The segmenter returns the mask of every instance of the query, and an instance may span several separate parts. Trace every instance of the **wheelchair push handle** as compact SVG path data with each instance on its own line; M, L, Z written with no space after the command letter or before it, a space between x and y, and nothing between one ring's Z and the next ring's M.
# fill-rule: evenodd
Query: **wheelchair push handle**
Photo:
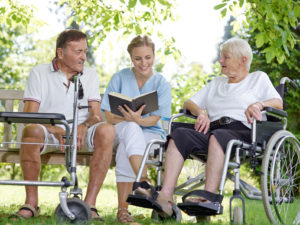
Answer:
M298 89L299 87L299 86L296 82L291 79L287 77L283 77L282 79L281 77L280 84L285 84L286 83L290 84L293 88Z

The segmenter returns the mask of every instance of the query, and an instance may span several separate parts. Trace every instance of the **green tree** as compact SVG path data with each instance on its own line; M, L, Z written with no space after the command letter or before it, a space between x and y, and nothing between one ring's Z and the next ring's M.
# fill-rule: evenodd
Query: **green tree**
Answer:
M212 74L208 74L203 71L202 65L194 63L189 64L191 65L185 65L181 64L179 68L177 73L173 75L171 80L172 92L172 114L178 113L182 107L184 102L185 101L192 96L207 84L213 77L221 75L220 70L221 69L219 63L213 65L214 70Z
M128 0L130 1L120 0L103 1L91 0L74 1L72 0L63 0L58 4L67 8L69 18L66 25L68 27L75 21L81 27L83 31L90 33L89 43L92 45L94 50L97 50L101 46L102 42L108 38L112 34L118 34L121 38L125 38L130 35L135 34L147 34L151 35L155 34L164 41L164 48L159 50L159 51L166 55L172 54L177 60L180 55L180 51L174 47L175 39L172 37L167 38L165 34L158 29L158 26L164 22L169 20L171 21L175 19L175 15L173 15L173 10L176 5L176 0L169 1L163 0Z
M29 42L33 40L32 39L31 33L35 31L40 26L43 24L41 21L35 19L33 15L33 9L18 2L14 0L2 0L0 4L0 75L0 88L11 88L18 87L18 88L22 87L23 79L23 75L27 68L25 65L27 64L27 59L23 57L25 53L33 48L33 45Z
M299 23L300 13L300 5L298 0L231 0L222 0L222 3L214 7L217 10L221 10L221 15L224 16L229 12L235 12L239 7L244 7L241 13L245 18L234 22L235 31L242 29L240 28L250 29L250 34L254 34L254 37L257 48L260 48L265 55L268 64L272 59L276 58L276 59L280 65L282 63L290 57L290 51L296 46L297 38L293 31Z
M249 42L253 47L254 54L253 57L253 62L251 67L253 71L258 70L264 71L268 74L275 85L278 85L281 78L286 76L294 80L300 85L300 78L299 74L300 70L300 45L299 36L295 31L295 35L298 40L293 50L290 51L290 57L281 64L279 64L274 58L270 63L266 63L265 54L260 49L255 46L255 41L253 37L249 37ZM300 95L300 88L294 89L290 86L288 86L287 105L287 109L289 117L289 129L291 129L300 134L300 107L299 103Z

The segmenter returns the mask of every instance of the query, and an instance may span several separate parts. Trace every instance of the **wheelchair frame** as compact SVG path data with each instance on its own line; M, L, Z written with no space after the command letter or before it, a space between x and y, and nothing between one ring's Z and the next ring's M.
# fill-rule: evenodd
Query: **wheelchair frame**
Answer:
M246 198L258 200L263 200L265 210L269 220L273 223L283 223L285 218L281 218L279 210L274 207L273 211L270 209L273 201L275 206L279 201L288 202L294 197L281 197L278 191L270 196L269 191L266 174L268 173L268 167L275 148L269 144L263 143L258 144L257 137L257 122L255 119L252 125L252 143L250 144L244 143L238 140L232 140L228 143L226 151L222 175L219 187L219 192L221 196L223 194L226 178L228 178L234 182L234 188L233 195L230 199L230 219L231 223L246 223L245 206L245 201L241 193L245 195ZM264 184L261 191L240 179L240 164L241 166L240 154L241 150L246 150L247 153L251 148L255 148L255 153L251 155L251 160L256 160L258 156L260 159L264 158L263 171L261 181ZM145 164L156 166L157 174L157 184L156 189L157 191L161 190L162 182L163 159L165 141L159 140L153 140L147 145L141 164L140 169L136 178L136 182L140 181ZM283 132L292 140L297 151L298 161L300 161L300 142L296 137L286 130L287 122L287 112L269 107L265 107L262 113L279 119L283 125L277 132L273 132L269 140L274 136L279 135ZM190 179L175 188L174 193L176 195L184 195L185 193L198 187L205 183L205 173L201 173L195 177ZM193 118L195 119L196 117L182 110L181 112L173 116L170 120L168 130L168 134L170 134L172 127L172 123L178 118L183 116ZM154 153L155 160L148 160L151 148L153 144L159 144L159 149L156 149ZM232 213L232 201L235 199L239 199L242 201L243 209L235 207ZM288 81L292 87L297 88L297 86L293 81L286 77L281 79L280 84L283 85ZM300 223L300 205L296 218L294 221L295 225ZM235 161L230 161L230 157L234 146L235 148ZM282 140L280 144L276 146L275 153L279 151L280 145L285 142ZM293 182L288 179L282 179L281 183ZM222 214L222 209L218 207L216 214ZM234 176L228 172L228 168L233 169ZM274 146L277 141L278 140L273 140ZM136 193L133 189L133 195ZM267 153L267 157L263 156ZM284 109L286 106L284 102L284 104ZM194 156L193 158L198 158Z
M87 221L91 219L91 212L88 205L83 200L79 199L79 195L82 196L82 190L78 186L78 182L76 172L77 142L78 109L89 108L89 106L80 106L78 103L78 97L79 81L81 73L73 75L74 85L73 119L66 121L64 114L50 113L34 113L12 112L0 112L0 122L9 123L24 123L45 124L58 125L56 124L64 125L66 131L65 138L65 144L63 145L65 148L65 165L70 177L69 181L67 177L63 177L60 182L51 181L40 181L18 180L0 180L0 184L7 185L44 186L61 186L61 191L59 194L59 199L60 203L56 209L55 213L57 217L57 221L61 222L69 219L73 222L82 220ZM28 144L39 145L42 143L4 142L0 142L0 144ZM68 195L67 188L73 186ZM72 131L71 131L69 123L73 123ZM67 198L72 195L76 198ZM80 213L80 211L84 211L84 213Z

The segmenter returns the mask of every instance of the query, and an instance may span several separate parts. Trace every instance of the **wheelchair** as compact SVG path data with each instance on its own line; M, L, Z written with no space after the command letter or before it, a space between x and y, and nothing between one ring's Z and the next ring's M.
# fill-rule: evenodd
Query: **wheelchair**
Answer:
M177 206L188 215L198 218L205 216L218 215L223 213L222 199L226 178L231 179L234 183L234 187L233 194L229 201L229 210L230 222L234 224L246 223L245 206L245 197L249 199L262 200L267 217L271 223L280 224L300 224L300 142L292 133L286 130L287 122L286 103L287 84L294 88L298 88L297 84L289 78L285 77L280 80L280 85L276 87L284 102L284 110L280 110L266 106L262 112L266 120L260 121L254 120L251 130L251 143L245 143L238 140L232 140L228 143L226 151L222 175L219 187L219 193L218 198L213 201L209 205L201 203L188 202L184 202L184 199L192 195L199 195L200 190L194 190L205 183L205 172L201 173L195 177L189 179L185 182L177 186L174 191L174 195L182 195L183 203L178 203ZM165 149L165 142L160 140L152 140L147 146L133 189L133 193L128 196L127 202L132 205L153 209L152 214L152 219L164 219L159 216L159 212L163 209L152 200L147 197L135 194L135 188L140 187L149 188L139 182L142 174L142 170L146 164L155 166L157 171L157 177L155 189L157 191L161 190L162 181L163 161ZM261 190L250 185L240 178L240 169L241 163L250 162L250 165L254 172L260 175ZM182 116L197 119L191 113L185 110L181 110L179 114L173 115L170 121L168 131L169 134L178 127L185 127L192 128L194 124L174 121ZM154 154L155 159L149 160L150 149L153 144L159 144L160 146ZM179 222L181 219L181 211L173 211L172 218ZM206 160L205 155L190 155L191 159L202 161ZM242 208L238 206L233 207L233 200L240 200L242 203Z
M63 145L65 153L65 165L71 179L64 177L59 181L52 182L48 181L39 181L17 180L0 180L0 184L7 185L50 186L56 186L61 187L61 191L59 194L59 198L60 204L56 207L55 213L58 224L62 224L66 221L71 221L71 223L84 223L87 221L91 220L92 216L89 206L82 200L82 191L78 186L78 181L76 173L77 140L78 110L85 108L89 108L89 106L80 106L78 102L78 96L80 95L79 84L80 74L76 74L71 80L74 84L74 93L73 116L73 120L67 120L63 114L51 113L34 113L12 112L0 112L0 122L11 124L14 123L27 123L42 124L63 125L66 131L65 137L65 144ZM28 144L29 143L13 142L14 141L5 144L13 145ZM30 144L40 145L40 143L30 143ZM72 186L69 193L66 190ZM70 125L73 123L72 130Z

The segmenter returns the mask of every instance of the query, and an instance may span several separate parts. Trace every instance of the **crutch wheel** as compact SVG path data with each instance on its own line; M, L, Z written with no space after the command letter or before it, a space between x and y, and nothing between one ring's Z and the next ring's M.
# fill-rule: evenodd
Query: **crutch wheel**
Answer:
M68 216L64 213L60 204L57 207L55 211L56 219L58 224L62 224L66 221L71 222L69 223L84 224L88 224L88 221L90 221L92 217L91 211L89 207L85 202L80 199L76 198L69 198L71 199L67 199L67 205L70 211L75 215L75 219L73 220L67 217Z
M243 212L241 208L239 207L234 207L233 214L233 224L243 224Z

